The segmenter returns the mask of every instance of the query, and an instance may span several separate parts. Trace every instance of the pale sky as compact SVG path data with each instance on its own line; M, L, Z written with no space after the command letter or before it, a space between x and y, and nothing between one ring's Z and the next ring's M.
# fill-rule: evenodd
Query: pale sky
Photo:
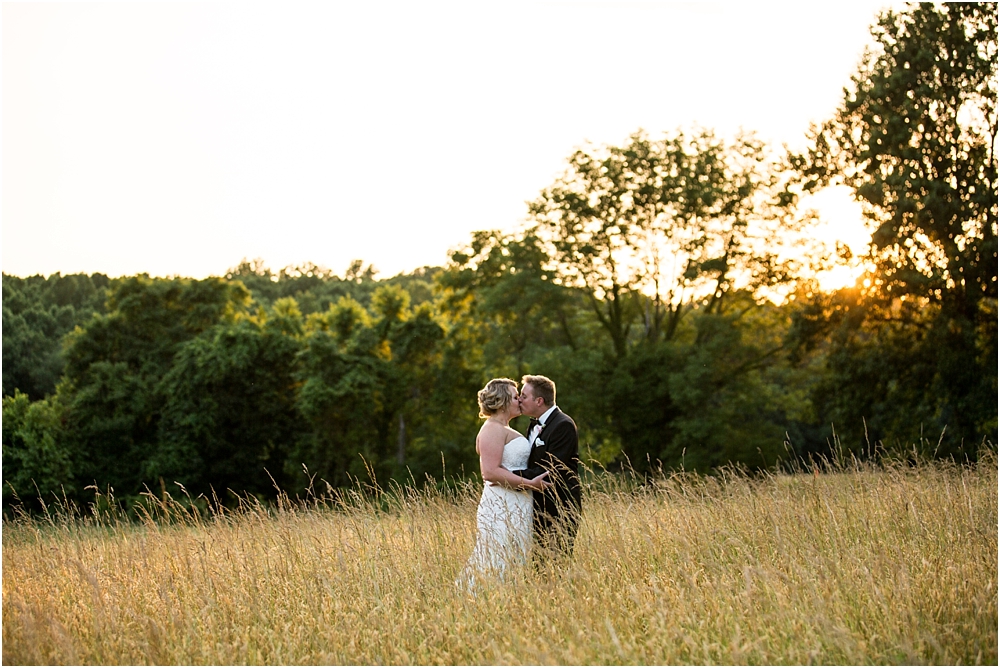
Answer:
M526 218L526 205L561 172L569 153L586 142L619 144L640 127L652 134L698 124L729 136L741 127L774 144L803 148L809 124L832 115L857 64L882 2L790 3L546 2L410 2L10 3L2 4L2 270L15 275L84 273L219 276L244 258L261 258L273 269L309 261L342 273L354 257L375 265L383 278L424 265L440 265L478 229L515 230ZM824 235L862 250L865 239L857 211L843 194L823 201Z

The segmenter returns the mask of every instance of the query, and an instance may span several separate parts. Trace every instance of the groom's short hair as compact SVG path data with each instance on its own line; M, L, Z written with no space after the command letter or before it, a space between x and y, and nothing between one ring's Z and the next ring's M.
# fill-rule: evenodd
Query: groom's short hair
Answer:
M526 375L522 377L522 384L530 384L533 388L535 396L542 398L546 406L550 407L555 405L556 388L554 382L545 376L537 375Z

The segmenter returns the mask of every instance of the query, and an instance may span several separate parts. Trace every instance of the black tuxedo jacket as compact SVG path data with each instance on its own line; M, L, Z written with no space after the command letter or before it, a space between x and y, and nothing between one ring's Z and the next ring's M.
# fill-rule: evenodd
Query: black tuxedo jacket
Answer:
M529 480L548 470L549 474L547 480L554 484L544 492L533 491L535 514L544 513L554 518L573 508L578 515L581 505L581 486L579 476L579 455L578 432L575 422L557 407L548 418L531 451L526 469L514 473Z

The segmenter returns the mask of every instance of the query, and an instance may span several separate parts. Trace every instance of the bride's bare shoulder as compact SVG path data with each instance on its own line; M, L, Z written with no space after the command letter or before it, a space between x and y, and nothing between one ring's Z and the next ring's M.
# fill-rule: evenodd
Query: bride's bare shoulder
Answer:
M480 428L478 436L481 439L485 438L491 440L503 440L504 434L506 428L494 422L486 421Z
M508 426L487 421L481 426L477 441L485 440L488 442L498 442L504 445L517 438L523 435Z
M480 428L479 432L480 434L493 432L494 431L501 431L505 428L493 421L488 420L484 421Z

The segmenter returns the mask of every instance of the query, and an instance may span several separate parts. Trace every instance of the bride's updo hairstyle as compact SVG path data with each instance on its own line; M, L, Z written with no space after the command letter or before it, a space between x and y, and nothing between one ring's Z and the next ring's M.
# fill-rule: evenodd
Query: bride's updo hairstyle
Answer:
M480 418L487 418L505 409L515 401L517 396L517 383L509 378L496 378L489 381L483 389L478 392L477 396L480 410Z

